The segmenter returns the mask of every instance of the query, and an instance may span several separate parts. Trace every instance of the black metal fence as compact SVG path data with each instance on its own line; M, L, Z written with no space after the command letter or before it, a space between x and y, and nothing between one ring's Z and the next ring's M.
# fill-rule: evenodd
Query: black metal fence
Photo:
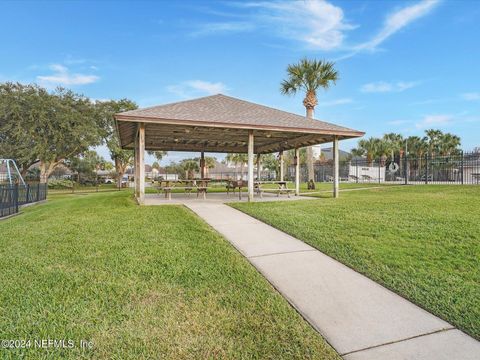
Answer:
M47 185L38 183L36 184L30 184L24 185L20 184L10 185L0 185L0 217L12 215L18 212L20 206L27 204L45 200L47 195Z
M445 156L433 155L427 155L419 157L405 156L396 156L393 160L385 157L371 160L362 158L350 160L342 160L339 164L339 180L345 182L368 183L432 184L480 184L480 153L463 153ZM326 182L333 181L333 161L314 165L315 182ZM293 180L295 176L295 168L291 165L286 172L286 180ZM300 177L303 182L307 181L307 168L302 165Z

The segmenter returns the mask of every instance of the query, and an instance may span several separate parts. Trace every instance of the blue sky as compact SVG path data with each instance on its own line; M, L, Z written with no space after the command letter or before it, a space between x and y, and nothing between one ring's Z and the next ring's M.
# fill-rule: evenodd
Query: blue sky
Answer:
M365 131L368 136L379 136L386 132L398 132L404 135L421 135L426 128L438 128L461 136L463 149L470 150L480 145L479 133L480 127L480 3L476 1L273 1L182 1L121 2L94 1L36 2L0 2L0 17L3 29L0 33L0 81L36 82L51 89L60 84L98 100L130 98L143 107L217 93L222 93L304 115L301 95L286 97L280 94L279 87L287 65L304 57L334 60L341 77L336 86L319 93L319 104L315 113L316 118ZM341 142L341 148L347 150L355 146L355 140ZM186 154L171 153L163 163L180 158ZM103 156L107 155L106 149L99 149Z

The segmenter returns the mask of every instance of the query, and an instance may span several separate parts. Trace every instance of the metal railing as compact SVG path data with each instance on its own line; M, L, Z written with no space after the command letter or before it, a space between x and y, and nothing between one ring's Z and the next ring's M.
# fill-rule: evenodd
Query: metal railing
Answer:
M375 182L380 183L423 184L480 184L480 153L467 153L461 152L453 155L447 155L397 156L393 159L385 157L378 159L365 159L341 160L339 166L339 173L340 181L346 182L367 183ZM333 164L330 160L322 164L314 164L315 182L328 182L333 180ZM295 173L294 167L290 166L286 173L287 179L294 179ZM307 174L306 167L302 165L300 177L303 182L307 181Z
M40 201L45 200L47 195L47 184L42 184L39 183L35 184L30 184L0 185L0 218L18 213L20 207L23 205Z

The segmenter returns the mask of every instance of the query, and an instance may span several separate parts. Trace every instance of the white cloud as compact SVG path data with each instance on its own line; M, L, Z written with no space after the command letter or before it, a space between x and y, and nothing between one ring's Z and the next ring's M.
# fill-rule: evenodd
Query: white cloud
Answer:
M240 6L259 9L260 11L256 18L257 22L266 26L270 29L274 29L280 36L295 40L299 40L314 49L327 50L332 50L342 46L345 36L344 31L353 29L355 27L345 21L343 10L339 7L335 6L324 0L311 0L309 1L286 1L264 2L250 2L241 4Z
M351 51L336 60L341 60L353 56L359 52L367 50L374 50L387 39L416 20L427 15L436 7L440 0L422 0L412 5L398 9L386 17L381 28L371 39L359 44L345 44L346 34L357 27L346 20L343 8L334 5L326 0L288 0L266 1L233 2L229 5L251 10L249 14L229 13L222 13L221 16L235 16L240 21L232 21L200 24L190 35L195 36L220 34L251 31L255 29L261 29L272 32L277 36L304 43L311 49L328 51L337 50Z
M223 34L240 32L244 32L253 30L256 26L252 23L246 22L219 22L217 23L208 23L202 24L194 31L189 35L194 36L202 36L218 34Z
M451 115L440 114L438 115L427 115L419 122L416 125L417 128L426 128L434 126L442 126L447 125L452 122L453 118Z
M437 5L441 1L437 0L424 0L413 5L405 7L390 14L385 20L382 29L370 40L355 47L356 50L373 50L391 36L414 21L430 13Z
M188 98L203 95L212 95L220 93L225 93L229 90L227 86L221 82L212 82L200 80L190 80L175 85L171 85L167 87L168 91L177 95L183 98Z
M336 99L331 101L321 102L317 105L325 107L328 106L334 106L348 104L355 102L350 98L339 98L341 99Z
M476 93L472 92L473 93L465 93L461 95L462 98L467 101L479 101L480 99L480 93Z
M407 82L401 81L394 83L382 81L374 82L365 84L360 88L361 92L368 93L375 93L396 92L401 92L419 85L419 81L415 81Z
M60 64L53 64L49 67L54 73L50 75L43 75L37 76L37 81L43 85L48 87L60 85L83 85L93 83L99 80L99 77L95 75L89 75L77 73L71 73L68 68Z

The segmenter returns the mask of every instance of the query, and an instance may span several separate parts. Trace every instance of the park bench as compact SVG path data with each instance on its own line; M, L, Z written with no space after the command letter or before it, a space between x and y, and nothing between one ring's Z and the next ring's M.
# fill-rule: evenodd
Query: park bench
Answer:
M160 186L157 187L157 193L163 192L168 200L172 200L171 199L172 190L176 189L180 190L184 190L186 194L190 195L193 190L196 190L197 194L197 199L200 194L202 194L204 199L206 199L206 195L208 188L207 184L211 180L207 179L196 179L192 180L188 180L162 181L166 184L162 187L162 182L160 182Z
M285 195L286 194L290 199L290 193L295 192L295 190L293 189L289 189L286 181L267 181L265 182L256 182L255 185L255 189L257 193L261 198L263 197L263 193L272 193L277 194L277 198L281 195ZM261 187L265 184L277 184L279 188L275 189L267 189Z
M374 180L374 178L373 178L369 175L362 175L361 178L362 176L362 180L370 182Z

